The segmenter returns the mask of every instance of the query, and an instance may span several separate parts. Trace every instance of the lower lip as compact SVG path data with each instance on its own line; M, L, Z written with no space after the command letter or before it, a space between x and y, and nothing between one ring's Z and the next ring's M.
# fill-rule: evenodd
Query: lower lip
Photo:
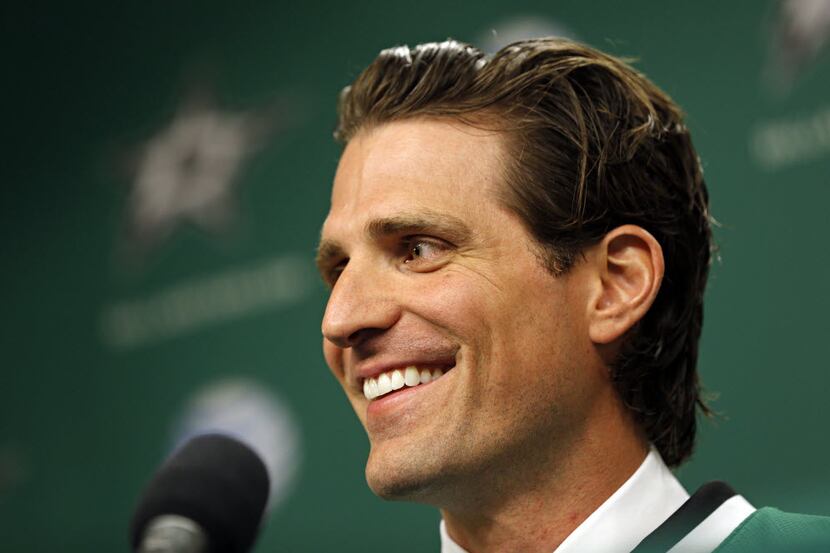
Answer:
M367 418L383 417L402 407L402 405L421 392L431 388L432 385L446 378L450 371L449 370L440 377L440 378L425 384L420 384L414 387L405 387L376 399L370 401L367 408Z

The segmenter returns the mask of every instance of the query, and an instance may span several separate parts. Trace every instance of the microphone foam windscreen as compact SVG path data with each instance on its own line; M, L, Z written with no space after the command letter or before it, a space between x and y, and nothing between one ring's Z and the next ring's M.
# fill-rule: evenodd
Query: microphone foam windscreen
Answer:
M133 516L130 527L130 537L133 548L137 549L148 523L157 516L169 514L179 515L197 522L207 533L210 552L246 553L255 540L268 496L269 481L266 469L261 459L248 447L235 439L219 434L209 434L194 437L165 461L146 487Z

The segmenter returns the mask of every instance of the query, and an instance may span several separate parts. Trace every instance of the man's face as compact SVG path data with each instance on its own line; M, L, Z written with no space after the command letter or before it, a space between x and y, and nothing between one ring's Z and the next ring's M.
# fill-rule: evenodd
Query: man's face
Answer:
M371 445L366 471L369 486L380 496L446 504L480 486L482 476L493 482L514 472L545 466L568 441L579 439L580 422L596 397L598 384L582 370L593 354L585 319L588 292L580 262L564 276L553 277L542 265L534 243L517 216L498 201L505 150L500 136L447 120L415 119L385 124L359 133L346 146L336 174L329 213L322 230L319 266L332 288L322 324L324 357L367 431Z

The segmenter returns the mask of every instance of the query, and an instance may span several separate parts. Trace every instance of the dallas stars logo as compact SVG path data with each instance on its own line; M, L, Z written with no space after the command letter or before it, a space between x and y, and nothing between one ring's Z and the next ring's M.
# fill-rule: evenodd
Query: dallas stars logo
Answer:
M232 189L246 160L259 148L270 126L265 114L239 113L219 110L203 95L184 102L167 127L148 140L139 153L128 203L130 235L145 250L168 237L179 224L188 223L204 230L215 231L224 228L234 215Z

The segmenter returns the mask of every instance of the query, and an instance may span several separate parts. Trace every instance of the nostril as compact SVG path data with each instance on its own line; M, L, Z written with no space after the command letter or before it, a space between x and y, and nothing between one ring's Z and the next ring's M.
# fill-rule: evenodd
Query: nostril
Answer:
M323 331L324 340L339 348L344 349L350 347L350 335L343 336L345 335L329 332Z
M380 328L362 328L349 335L345 341L346 345L341 347L352 347L357 346L370 340L377 336L381 335L385 330Z
M350 333L326 332L324 328L323 336L325 340L338 347L344 349L357 346L383 333L385 329L373 328L361 328Z

